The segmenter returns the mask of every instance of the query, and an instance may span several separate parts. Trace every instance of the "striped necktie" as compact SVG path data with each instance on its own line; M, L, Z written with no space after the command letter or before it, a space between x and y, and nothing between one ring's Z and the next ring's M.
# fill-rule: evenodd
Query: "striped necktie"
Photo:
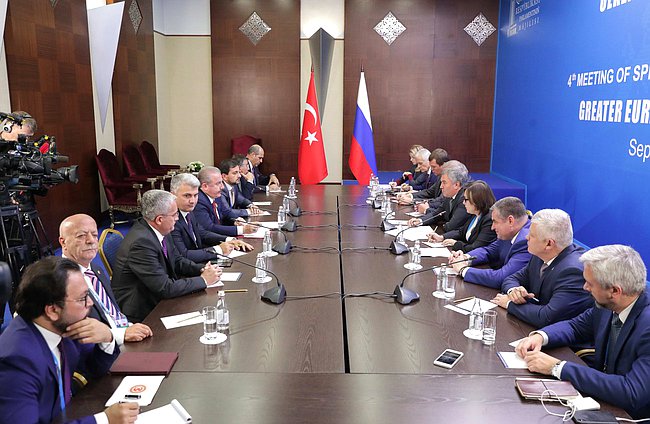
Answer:
M218 210L217 200L215 199L212 204L215 215L217 219L217 223L220 223L220 218Z
M121 327L128 326L128 320L124 314L119 311L111 300L103 286L95 274L91 269L85 269L84 274L90 278L93 289L96 295L101 307L105 313L111 317L115 323L117 327Z

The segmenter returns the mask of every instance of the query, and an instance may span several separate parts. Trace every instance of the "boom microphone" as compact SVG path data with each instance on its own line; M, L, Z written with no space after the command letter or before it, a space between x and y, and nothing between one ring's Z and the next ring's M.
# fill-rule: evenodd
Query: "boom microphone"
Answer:
M284 285L280 283L280 281L277 275L269 270L263 270L268 273L275 277L277 282L277 286L266 290L261 296L261 299L270 303L276 304L280 304L284 302L286 298L286 290ZM225 258L244 265L256 269L261 269L259 267L247 263L227 256L216 252L217 256Z

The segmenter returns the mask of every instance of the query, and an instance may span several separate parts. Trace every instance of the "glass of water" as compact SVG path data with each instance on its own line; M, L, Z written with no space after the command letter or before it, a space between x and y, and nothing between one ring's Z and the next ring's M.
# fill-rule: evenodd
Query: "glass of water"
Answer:
M449 299L453 299L455 296L455 286L456 280L455 276L451 275L447 275L445 279L443 281L443 288L445 295L445 297Z
M482 340L485 345L491 345L495 344L496 336L497 312L493 310L489 310L483 313L483 325Z
M218 331L217 328L217 321L216 306L207 306L202 309L202 313L204 317L204 338L209 341L217 338Z

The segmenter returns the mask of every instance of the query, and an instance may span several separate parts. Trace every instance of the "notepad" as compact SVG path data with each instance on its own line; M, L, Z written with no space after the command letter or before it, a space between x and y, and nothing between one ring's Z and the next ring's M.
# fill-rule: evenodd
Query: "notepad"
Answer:
M170 403L161 407L145 412L139 414L136 421L136 424L179 424L190 423L192 422L192 418L182 405L174 398Z
M122 352L110 369L111 374L149 375L168 375L177 359L178 359L178 352Z
M204 323L204 316L198 311L192 312L170 316L160 318L162 322L166 329L172 329L191 325L200 324Z
M580 396L580 395L571 382L547 379L535 378L515 378L515 386L522 397L526 399L540 399L544 393L544 399L554 400L555 399L570 399ZM554 394L545 393L545 391L552 391Z
M498 357L506 368L513 369L526 369L528 368L527 364L524 359L519 356L516 352L507 352L497 352Z

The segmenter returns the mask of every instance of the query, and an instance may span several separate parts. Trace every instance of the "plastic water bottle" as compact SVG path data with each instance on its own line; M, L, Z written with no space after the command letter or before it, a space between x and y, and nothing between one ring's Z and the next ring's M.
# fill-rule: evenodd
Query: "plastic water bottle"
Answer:
M295 198L295 192L296 184L295 177L291 177L291 178L288 190L288 196L291 198Z
M404 236L404 229L402 224L399 224L397 230L398 228L397 238L396 242L398 243L402 243L402 245L405 241Z
M266 196L269 196L270 192L270 188L267 184L265 187L265 192Z
M266 270L266 260L264 255L262 254L258 254L256 260L256 265L255 263L256 271L256 282L261 283L265 279L267 275Z
M437 278L437 292L441 293L444 297L445 288L447 285L447 281L448 277L447 272L447 266L446 264L442 264L442 265L438 271Z
M288 197L289 196L284 196L283 201L283 206L286 214L290 209L290 201Z
M225 299L225 293L222 289L218 293L218 298L216 307L217 317L217 331L225 331L229 329L229 311L228 311Z
M375 177L374 173L371 172L369 180L369 187L371 190L374 189L375 183Z
M421 261L421 250L420 241L416 240L412 249L412 260L411 262L416 265L420 265Z
M280 206L278 210L278 214L277 218L278 226L280 227L286 223L286 214L284 206Z
M267 231L264 236L263 241L263 252L266 256L267 255L272 251L272 241L270 231Z
M469 337L474 339L481 340L483 331L483 313L481 309L480 302L479 298L475 298L469 318L469 327L468 329Z

